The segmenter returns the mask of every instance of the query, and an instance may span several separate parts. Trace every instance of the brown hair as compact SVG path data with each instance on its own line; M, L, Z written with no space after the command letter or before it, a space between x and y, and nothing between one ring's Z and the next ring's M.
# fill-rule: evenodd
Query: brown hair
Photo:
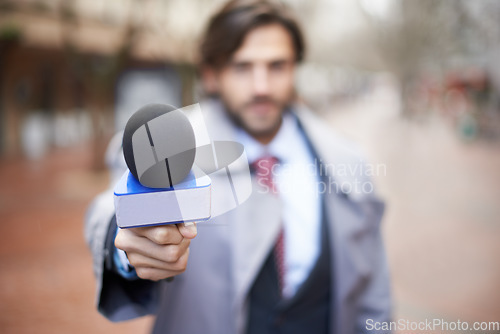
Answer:
M246 35L252 30L260 26L275 23L281 24L291 35L295 51L295 58L298 63L303 59L305 46L302 34L298 24L296 20L288 8L281 2L269 0L233 0L222 7L220 11L215 14L210 21L202 42L200 50L201 58L200 65L206 65L217 68L225 65L232 55L241 45Z

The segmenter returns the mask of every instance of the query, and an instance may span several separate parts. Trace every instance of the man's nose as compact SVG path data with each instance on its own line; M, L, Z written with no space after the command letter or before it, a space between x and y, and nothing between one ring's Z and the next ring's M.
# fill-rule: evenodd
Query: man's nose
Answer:
M254 69L253 78L253 84L254 94L257 95L267 95L269 92L270 87L269 78L269 73L267 68L265 67L258 67Z

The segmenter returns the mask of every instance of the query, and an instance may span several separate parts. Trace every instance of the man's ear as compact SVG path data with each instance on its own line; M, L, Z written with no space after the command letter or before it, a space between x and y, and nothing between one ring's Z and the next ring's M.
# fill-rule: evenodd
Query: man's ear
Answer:
M201 69L201 79L204 91L209 95L218 93L219 88L218 81L218 74L217 70L212 67L208 66L203 66Z

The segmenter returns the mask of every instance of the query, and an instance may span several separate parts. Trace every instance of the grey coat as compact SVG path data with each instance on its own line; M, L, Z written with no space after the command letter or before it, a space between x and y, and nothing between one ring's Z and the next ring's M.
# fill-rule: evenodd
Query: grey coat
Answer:
M105 248L109 224L114 214L112 191L108 190L95 199L88 211L85 224L85 236L93 255L94 270L97 280L97 303L99 311L113 321L120 321L156 312L157 318L154 331L160 333L212 333L217 334L244 333L248 307L248 292L279 231L281 206L276 196L255 190L260 186L254 182L254 191L249 199L236 209L205 223L198 224L198 236L191 242L189 259L186 271L171 282L128 281L113 273L110 266L105 263L110 251ZM351 144L339 137L319 119L304 107L297 107L295 113L320 161L326 166L327 190L324 196L329 227L332 260L331 267L333 297L330 317L332 332L339 334L366 333L366 319L372 319L376 322L390 321L391 304L388 271L380 230L380 223L384 207L383 203L371 192L358 191L361 185L369 181L362 168L363 160ZM233 140L234 128L215 101L207 101L201 105L213 140ZM338 185L353 189L350 193L339 190ZM345 173L346 167L352 167L351 173Z

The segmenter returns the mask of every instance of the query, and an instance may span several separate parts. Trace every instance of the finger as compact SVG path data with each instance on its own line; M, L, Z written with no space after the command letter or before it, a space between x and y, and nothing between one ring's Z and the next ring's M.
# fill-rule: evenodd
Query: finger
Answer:
M195 222L187 222L185 223L181 223L177 224L178 228L179 231L184 238L191 239L195 238L197 234L197 227Z
M136 254L142 257L153 259L161 262L168 263L174 263L178 261L188 250L190 242L190 239L183 239L185 240L178 245L170 245L160 246L156 245L152 248L142 247L138 247L134 249L127 251L127 254L130 261L135 261L134 255ZM140 263L138 264L133 264L134 266L141 265L146 266L151 263Z
M149 227L144 227L136 228L132 229L135 233L148 239L159 245L174 244L178 244L184 239L178 228L175 224L168 224L170 225L165 225Z
M174 261L167 261L169 262L159 260L154 258L137 253L128 253L127 256L129 261L131 265L137 268L142 267L154 268L164 270L179 270L183 269L179 267L179 261L184 254L189 251L187 247Z
M140 254L147 257L159 260L165 262L174 262L178 260L186 250L189 247L190 241L189 239L183 239L180 244L176 245L159 245L144 237L137 237L132 239L126 243L120 243L115 240L117 247L125 251L129 255L135 253Z
M127 254L127 256L131 265L136 268L145 267L163 270L171 270L173 269L171 264L169 263L152 258L143 255L138 253L129 253L131 254Z
M162 279L174 276L180 274L185 271L189 254L189 250L175 263L170 265L172 269L164 270L166 269L161 269L150 267L136 267L135 269L138 276L143 279L147 279L156 281Z
M181 273L182 272L177 272L168 270L164 270L155 268L142 267L140 268L136 268L136 272L138 276L142 279L146 279L154 281L158 281L167 278L175 276Z
M145 239L145 238L136 234L133 230L134 229L119 229L115 238L114 243L115 247L122 250L126 251L130 249L131 246L140 241L140 239Z

